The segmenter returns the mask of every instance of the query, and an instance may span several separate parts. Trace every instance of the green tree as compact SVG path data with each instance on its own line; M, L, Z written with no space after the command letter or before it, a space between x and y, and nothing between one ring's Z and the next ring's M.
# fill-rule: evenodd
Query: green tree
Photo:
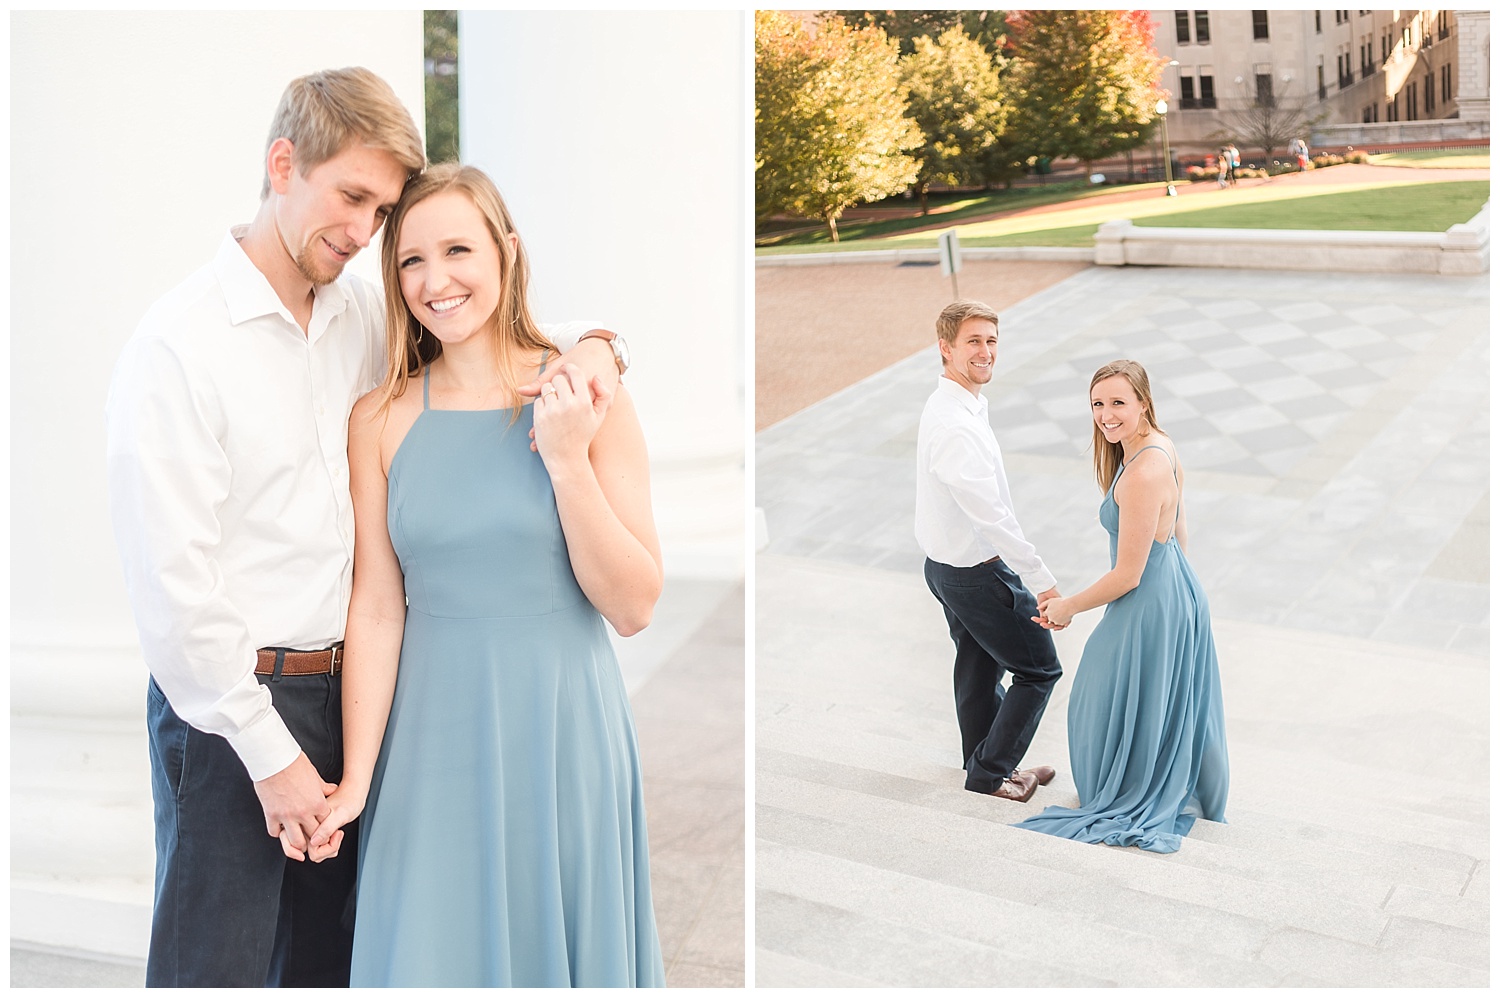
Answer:
M907 104L897 65L897 47L878 28L854 28L838 17L824 18L811 27L778 11L756 11L756 126L755 155L757 216L763 218L779 211L826 221L832 240L838 240L837 219L847 207L860 202L877 200L904 189L916 179L916 161L905 152L922 144L921 132L905 115Z
M1092 10L1014 10L1007 19L1012 31L1015 58L1020 64L1015 83L1020 131L1034 155L1051 159L1073 156L1091 165L1093 161L1140 146L1150 139L1156 101L1168 95L1156 83L1167 60L1157 54L1152 45L1152 24L1146 11Z
M885 11L831 11L826 13L840 15L853 24L869 24L884 30L888 36L898 41L902 55L906 56L914 52L916 39L922 37L936 38L954 26L961 26L967 36L983 45L991 55L1000 55L1007 36L1006 12L997 10L889 10Z
M957 23L936 38L920 37L914 40L912 53L900 59L902 78L909 91L910 116L922 130L924 142L919 152L921 163L916 181L924 215L927 211L927 191L935 183L954 185L986 181L987 156L1005 130L1009 111L1002 92L998 65L983 45L968 36Z
M424 52L426 152L429 162L457 161L460 155L458 97L458 41L457 12L453 10L425 10L424 15Z

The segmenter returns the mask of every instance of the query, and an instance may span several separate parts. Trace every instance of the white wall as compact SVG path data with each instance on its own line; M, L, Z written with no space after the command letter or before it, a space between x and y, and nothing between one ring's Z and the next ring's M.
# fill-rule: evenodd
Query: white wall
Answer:
M742 572L744 539L745 329L747 111L745 18L741 12L461 12L460 17L460 90L462 159L489 172L507 201L532 261L534 302L541 319L596 318L627 335L634 367L625 382L634 393L652 454L653 490L668 574L724 576Z

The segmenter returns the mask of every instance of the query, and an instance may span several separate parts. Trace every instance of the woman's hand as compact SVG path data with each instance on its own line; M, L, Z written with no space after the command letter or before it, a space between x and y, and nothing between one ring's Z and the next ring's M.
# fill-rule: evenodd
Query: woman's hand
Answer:
M342 785L326 798L331 810L311 836L307 856L315 863L337 856L344 837L343 827L357 818L363 811L366 801L366 794L347 789L348 783Z
M1044 601L1039 604L1040 618L1032 618L1039 623L1052 629L1063 629L1073 620L1074 612L1065 597L1055 597Z
M543 385L534 407L533 431L534 446L550 471L558 464L572 462L586 464L590 446L609 409L613 396L598 376L588 379L579 367L566 363L557 375Z

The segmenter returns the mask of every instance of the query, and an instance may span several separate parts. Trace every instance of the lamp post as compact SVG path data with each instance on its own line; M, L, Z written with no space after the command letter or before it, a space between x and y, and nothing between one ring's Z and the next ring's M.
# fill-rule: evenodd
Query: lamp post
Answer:
M1160 117L1160 126L1162 138L1166 185L1166 196L1175 197L1176 193L1173 178L1172 167L1168 137L1166 115L1169 106L1167 100L1163 99L1157 102L1156 111Z

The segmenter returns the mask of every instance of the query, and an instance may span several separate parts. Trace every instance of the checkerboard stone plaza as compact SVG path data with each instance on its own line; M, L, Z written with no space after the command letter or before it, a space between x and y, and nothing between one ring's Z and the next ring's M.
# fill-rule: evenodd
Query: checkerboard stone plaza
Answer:
M1099 365L1124 356L1141 361L1151 377L1160 423L1177 443L1188 474L1189 551L1218 614L1486 655L1488 568L1482 550L1488 523L1488 278L1093 268L1052 287L1001 315L1000 359L987 393L1023 527L1050 565L1072 566L1077 586L1107 568L1089 462L1088 380ZM935 347L758 434L757 503L766 513L772 552L920 572L921 555L912 537L911 504L916 424L938 366ZM1287 564L1296 585L1271 579L1258 559ZM856 268L828 268L832 279L847 279Z
M1001 312L1000 358L987 396L1022 526L1069 591L1108 567L1088 449L1087 379L1101 362L1130 355L1148 367L1162 425L1178 441L1188 475L1189 556L1209 595L1221 663L1232 775L1226 824L1200 822L1171 858L1065 841L1008 826L1047 805L1077 802L1067 767L1066 702L1092 614L1057 635L1064 671L1029 757L1059 766L1058 778L1023 805L964 792L951 689L952 648L922 579L912 511L917 420L939 366L933 348L758 433L756 488L771 540L756 562L756 982L762 986L1352 986L1482 986L1489 982L1488 279L1095 267ZM827 282L863 281L869 311L846 317L852 328L881 320L880 268L827 267Z

